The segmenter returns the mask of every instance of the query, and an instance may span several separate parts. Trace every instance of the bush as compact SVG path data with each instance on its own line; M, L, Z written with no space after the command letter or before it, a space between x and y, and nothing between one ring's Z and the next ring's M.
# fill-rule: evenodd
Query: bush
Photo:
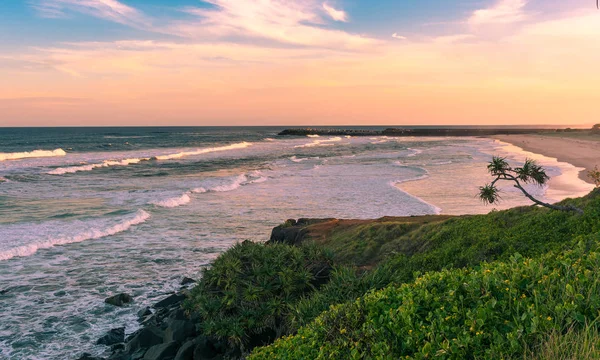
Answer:
M294 247L280 244L264 245L247 241L235 246L217 258L212 267L203 271L202 279L192 291L189 299L186 304L187 309L199 315L204 334L228 340L232 346L238 347L242 352L254 346L269 343L287 332L289 308L302 296L314 290L324 283L328 281L331 265L330 256L314 246Z
M417 272L437 271L446 268L473 267L484 261L508 260L516 251L531 258L552 251L571 249L579 240L578 236L600 232L600 194L591 193L588 197L575 201L576 205L586 207L586 213L582 216L532 207L519 208L483 215L462 217L415 227L404 225L374 224L371 231L368 226L361 226L352 231L345 231L332 237L336 260L344 242L340 235L344 237L347 248L361 248L354 244L363 241L374 244L376 239L381 252L374 257L382 259L372 270L363 271L350 267L337 268L332 274L331 281L316 292L309 294L295 305L291 315L292 330L309 323L331 306L353 300L370 290L379 290L391 284L400 284L413 281ZM344 259L362 260L361 256L351 256L346 249ZM377 235L367 236L372 231Z
M597 165L593 170L589 171L588 172L588 176L593 180L596 187L596 188L600 188L600 170Z
M583 241L575 251L547 254L535 260L516 255L506 262L486 263L476 270L458 269L427 273L413 282L399 287L393 286L369 294L353 302L337 306L319 316L314 322L298 331L297 335L283 338L268 347L256 349L249 359L322 359L326 358L347 359L382 358L396 359L400 358L423 359L429 358L454 359L497 358L499 354L518 356L525 353L525 348L541 342L550 332L582 327L591 319L597 319L600 306L600 252L587 252ZM599 241L599 235L586 240Z

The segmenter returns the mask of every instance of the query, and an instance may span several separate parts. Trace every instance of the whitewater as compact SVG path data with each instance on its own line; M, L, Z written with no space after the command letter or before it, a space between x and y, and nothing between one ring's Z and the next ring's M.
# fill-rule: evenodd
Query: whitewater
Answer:
M545 166L555 181L546 188L529 189L542 200L553 201L584 194L591 188L576 177L578 168L488 139L472 138L446 138L278 137L279 128L126 128L0 129L0 326L0 359L69 359L86 352L101 356L107 348L94 345L94 340L112 328L125 326L128 335L137 329L137 312L164 294L178 289L182 276L195 278L223 251L243 240L266 241L272 228L289 218L371 218L433 214L487 213L492 210L475 199L478 187L490 180L484 167L494 153L506 156L516 165L533 156ZM104 304L104 298L119 292L131 293L135 299L132 306L117 310ZM499 209L529 204L519 193L506 188Z

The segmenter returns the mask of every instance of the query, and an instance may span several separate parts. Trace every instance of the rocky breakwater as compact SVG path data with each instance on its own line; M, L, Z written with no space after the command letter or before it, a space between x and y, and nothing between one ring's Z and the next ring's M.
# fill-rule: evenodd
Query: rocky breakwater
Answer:
M182 306L189 293L187 286L191 285L196 281L184 277L181 290L168 296L150 307L140 310L138 314L141 328L125 338L125 328L112 329L97 340L96 344L107 346L107 357L96 357L86 353L79 357L78 360L189 360L222 359L236 357L226 342L215 339L202 335L200 328L200 320L197 316L188 314ZM104 300L108 304L119 307L126 306L136 300L127 294L118 294Z
M417 136L484 136L539 133L550 130L544 130L537 128L497 128L485 127L479 128L471 127L432 128L434 127L418 128L405 127L401 128L388 128L382 131L374 130L317 128L310 128L288 129L282 131L277 135L282 136L306 136L310 135L329 136L385 136L394 137Z

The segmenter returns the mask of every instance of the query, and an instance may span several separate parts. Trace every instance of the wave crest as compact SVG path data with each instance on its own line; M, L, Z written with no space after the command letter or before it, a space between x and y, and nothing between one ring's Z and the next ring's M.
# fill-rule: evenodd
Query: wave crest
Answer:
M226 146L200 149L193 151L182 152L164 155L159 155L154 157L134 158L119 160L106 160L101 163L85 165L57 168L50 171L47 174L54 175L60 175L69 174L86 171L91 171L95 169L116 166L126 166L132 164L137 164L144 161L155 160L168 160L181 158L183 157L223 151L246 148L253 144L247 142L243 142Z
M63 149L59 148L54 150L34 150L30 152L24 152L4 153L0 153L0 161L12 160L16 160L28 158L54 157L63 156L67 154Z
M244 142L240 142L242 143L238 143L226 146L200 149L193 151L181 152L173 154L155 156L154 159L159 160L167 160L176 159L188 156L192 156L204 154L209 153L216 152L246 148L252 145L252 143Z
M128 230L133 226L143 223L150 218L150 214L143 210L139 210L135 213L135 217L126 220L104 229L99 229L91 228L78 234L71 236L50 239L43 241L21 246L0 252L0 261L10 259L14 257L24 257L32 255L40 249L46 249L56 246L63 245L101 238L114 235Z
M152 204L159 207L170 208L178 207L186 204L190 202L191 200L188 193L185 193L179 197L170 198L165 200L152 202L150 203Z

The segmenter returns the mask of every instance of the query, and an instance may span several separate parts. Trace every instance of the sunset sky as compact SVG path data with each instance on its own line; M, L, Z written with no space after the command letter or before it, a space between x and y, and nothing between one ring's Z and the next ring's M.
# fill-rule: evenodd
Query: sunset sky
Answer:
M2 0L0 7L0 126L193 125L487 124L590 124L600 122L600 13L592 0L205 0Z

